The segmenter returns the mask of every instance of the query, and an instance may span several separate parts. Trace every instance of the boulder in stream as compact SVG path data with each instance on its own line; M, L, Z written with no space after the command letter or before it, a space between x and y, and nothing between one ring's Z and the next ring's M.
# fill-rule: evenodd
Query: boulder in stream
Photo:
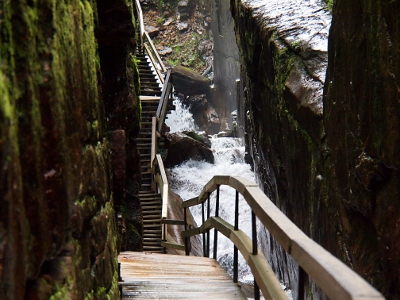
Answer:
M180 66L176 66L172 68L172 82L174 86L175 91L188 96L195 95L203 94L210 95L210 80L207 78L188 68Z
M205 144L199 141L194 139L183 133L175 132L177 133L166 133L166 141L165 145L168 152L167 156L164 163L164 167L169 168L178 165L187 160L192 159L201 161L202 160L206 161L210 163L214 163L214 156L212 150Z

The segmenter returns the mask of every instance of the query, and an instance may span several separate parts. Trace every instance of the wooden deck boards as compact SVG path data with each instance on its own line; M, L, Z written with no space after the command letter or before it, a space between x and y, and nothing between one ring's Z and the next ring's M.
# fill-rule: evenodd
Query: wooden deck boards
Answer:
M187 256L160 254L141 252L124 252L119 255L119 261L121 264L121 275L123 282L121 282L123 293L122 299L227 299L247 299L239 288L219 265L215 260L202 257Z

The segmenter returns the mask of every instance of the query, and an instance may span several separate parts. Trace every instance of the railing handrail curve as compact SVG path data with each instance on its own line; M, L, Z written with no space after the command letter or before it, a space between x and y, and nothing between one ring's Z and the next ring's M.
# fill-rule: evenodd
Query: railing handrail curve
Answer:
M234 230L234 226L219 217L210 217L206 222L201 225L201 227L188 230L186 232L182 232L182 238L186 238L207 232L209 230L214 228L230 239L242 254L244 258L250 267L254 276L255 277L260 288L265 296L270 295L271 299L279 300L280 299L288 299L278 280L264 256L259 249L257 256L252 254L252 240L241 230Z
M216 190L221 185L227 185L233 188L242 195L254 213L270 233L283 248L304 270L324 292L331 299L384 299L381 293L373 287L354 271L310 238L295 225L290 219L286 217L264 193L259 188L255 183L241 177L223 176L214 176L205 186L199 196L183 202L182 207L186 208L200 204L207 200L209 194ZM192 228L191 232L196 232Z

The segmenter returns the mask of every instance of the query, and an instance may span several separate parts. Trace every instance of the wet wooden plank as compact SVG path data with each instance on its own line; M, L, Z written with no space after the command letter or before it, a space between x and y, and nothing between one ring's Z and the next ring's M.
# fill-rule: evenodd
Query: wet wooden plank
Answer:
M246 299L241 290L218 264L215 260L209 258L189 256L172 255L141 252L122 252L118 259L121 264L121 275L123 282L120 283L122 287L123 294L122 299Z

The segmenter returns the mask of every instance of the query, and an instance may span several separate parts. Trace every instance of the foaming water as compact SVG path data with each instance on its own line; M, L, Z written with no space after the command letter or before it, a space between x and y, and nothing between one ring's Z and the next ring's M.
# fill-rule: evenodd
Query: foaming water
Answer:
M199 195L205 184L215 175L220 175L239 176L255 182L255 176L251 169L250 165L245 163L244 159L245 149L241 139L224 137L210 136L211 148L214 154L215 163L213 164L202 161L189 160L173 168L167 169L167 173L170 187L175 193L179 194L184 201L188 200ZM169 115L166 124L171 128L171 132L189 130L194 130L195 126L191 114L180 102L176 100L175 103L177 110ZM235 198L236 192L233 188L226 186L220 186L220 195L219 216L230 224L234 225L235 207ZM218 237L218 254L217 259L220 265L226 270L229 275L233 276L233 243L219 232ZM251 238L251 210L244 198L240 194L239 199L239 229L243 230ZM253 278L250 269L239 251L239 281L253 284ZM197 224L202 224L202 216L201 205L191 208L191 212ZM215 213L216 191L211 196L210 207L212 217ZM213 253L213 239L214 235L212 231L210 233L210 253ZM189 120L189 124L185 124L185 120Z
M198 196L206 183L215 175L241 176L254 182L255 178L250 166L244 162L244 148L241 139L233 138L210 136L211 148L214 154L215 163L213 164L202 161L189 160L176 167L168 169L167 172L170 187L175 193L179 194L184 201L192 198ZM171 132L189 130L195 129L191 113L176 99L174 103L177 109L169 115L166 124L170 127ZM219 217L234 225L235 199L235 190L227 186L220 186L220 196ZM233 263L233 244L221 234L218 235L218 260L222 267L226 269L228 273L232 273ZM240 195L239 200L239 228L245 232L250 236L251 232L251 211L246 201ZM243 280L251 274L243 258L239 260L240 266L240 275ZM197 224L202 224L202 217L201 206L190 208ZM215 198L216 193L214 192L211 197L211 215L215 214ZM213 236L212 231L210 237L210 250L212 254Z
M240 176L255 182L254 174L251 170L250 165L244 163L244 149L240 139L232 138L225 138L211 137L211 149L214 151L215 163L211 164L203 161L199 161L189 160L167 171L171 189L181 196L183 200L188 200L199 195L205 184L215 175L221 175ZM219 216L230 224L234 224L235 202L235 190L227 186L220 186L220 195ZM233 263L233 244L221 234L218 235L218 260L222 267L224 267L228 273L232 273ZM246 201L240 195L239 202L239 228L251 236L251 211ZM202 216L201 205L191 208L191 210L197 224L202 224ZM243 280L251 274L243 259L240 259L240 275ZM215 214L215 200L216 191L211 195L211 215ZM211 252L213 243L213 233L211 233L210 238Z
M170 127L170 131L172 132L183 131L192 131L196 130L196 127L194 122L192 113L190 113L188 109L183 105L179 99L175 99L173 102L174 106L175 106L175 110L173 110L166 116L166 120L165 121L166 125Z

